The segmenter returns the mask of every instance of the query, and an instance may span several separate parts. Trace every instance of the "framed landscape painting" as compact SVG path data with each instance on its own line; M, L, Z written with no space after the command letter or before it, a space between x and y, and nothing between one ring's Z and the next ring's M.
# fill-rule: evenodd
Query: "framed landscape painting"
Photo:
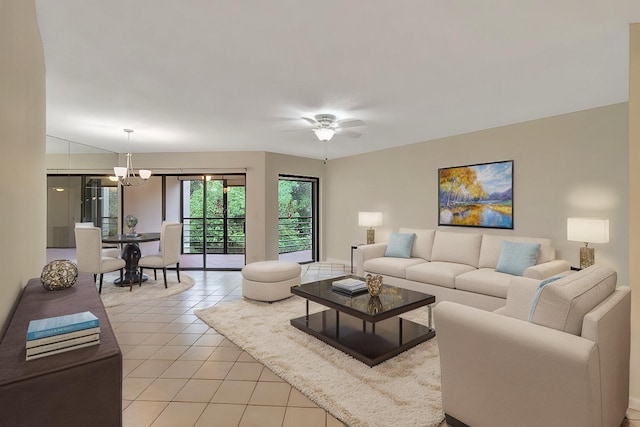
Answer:
M444 168L438 169L439 187L439 225L509 229L513 229L513 160Z

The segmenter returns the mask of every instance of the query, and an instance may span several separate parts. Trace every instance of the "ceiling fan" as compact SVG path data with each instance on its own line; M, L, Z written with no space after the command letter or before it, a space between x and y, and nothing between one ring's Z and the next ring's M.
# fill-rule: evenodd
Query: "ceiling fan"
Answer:
M318 139L323 142L329 141L336 134L354 138L361 136L361 133L343 129L360 126L364 126L366 124L362 120L352 119L336 120L336 116L332 114L318 114L313 117L315 118L304 117L300 117L309 123L313 126L312 129Z

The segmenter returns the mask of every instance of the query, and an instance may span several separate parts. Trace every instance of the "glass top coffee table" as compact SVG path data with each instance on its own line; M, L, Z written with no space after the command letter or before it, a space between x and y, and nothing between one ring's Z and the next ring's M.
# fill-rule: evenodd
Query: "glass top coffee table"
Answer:
M306 315L291 320L291 325L358 359L369 366L374 366L399 354L435 336L435 331L431 326L431 305L436 302L434 296L385 284L379 297L372 297L367 293L350 297L331 290L334 281L353 276L343 276L314 282L292 287L291 292L306 299ZM424 306L428 309L429 326L424 326L397 316ZM320 312L309 314L309 300L330 308Z

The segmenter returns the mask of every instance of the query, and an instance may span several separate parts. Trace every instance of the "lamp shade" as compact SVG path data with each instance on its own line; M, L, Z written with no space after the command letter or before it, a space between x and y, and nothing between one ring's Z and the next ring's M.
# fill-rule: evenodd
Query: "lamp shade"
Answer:
M567 239L571 241L576 241L588 243L605 243L609 242L609 220L600 218L574 218L567 218Z
M359 226L365 226L369 227L380 226L382 225L382 212L359 212L358 222Z

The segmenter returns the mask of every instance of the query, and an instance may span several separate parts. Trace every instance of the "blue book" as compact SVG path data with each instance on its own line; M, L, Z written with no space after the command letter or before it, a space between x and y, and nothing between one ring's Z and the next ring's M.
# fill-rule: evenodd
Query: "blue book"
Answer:
M67 333L99 326L99 319L89 311L77 313L67 315L43 319L34 320L30 321L27 333L27 340L32 340Z

